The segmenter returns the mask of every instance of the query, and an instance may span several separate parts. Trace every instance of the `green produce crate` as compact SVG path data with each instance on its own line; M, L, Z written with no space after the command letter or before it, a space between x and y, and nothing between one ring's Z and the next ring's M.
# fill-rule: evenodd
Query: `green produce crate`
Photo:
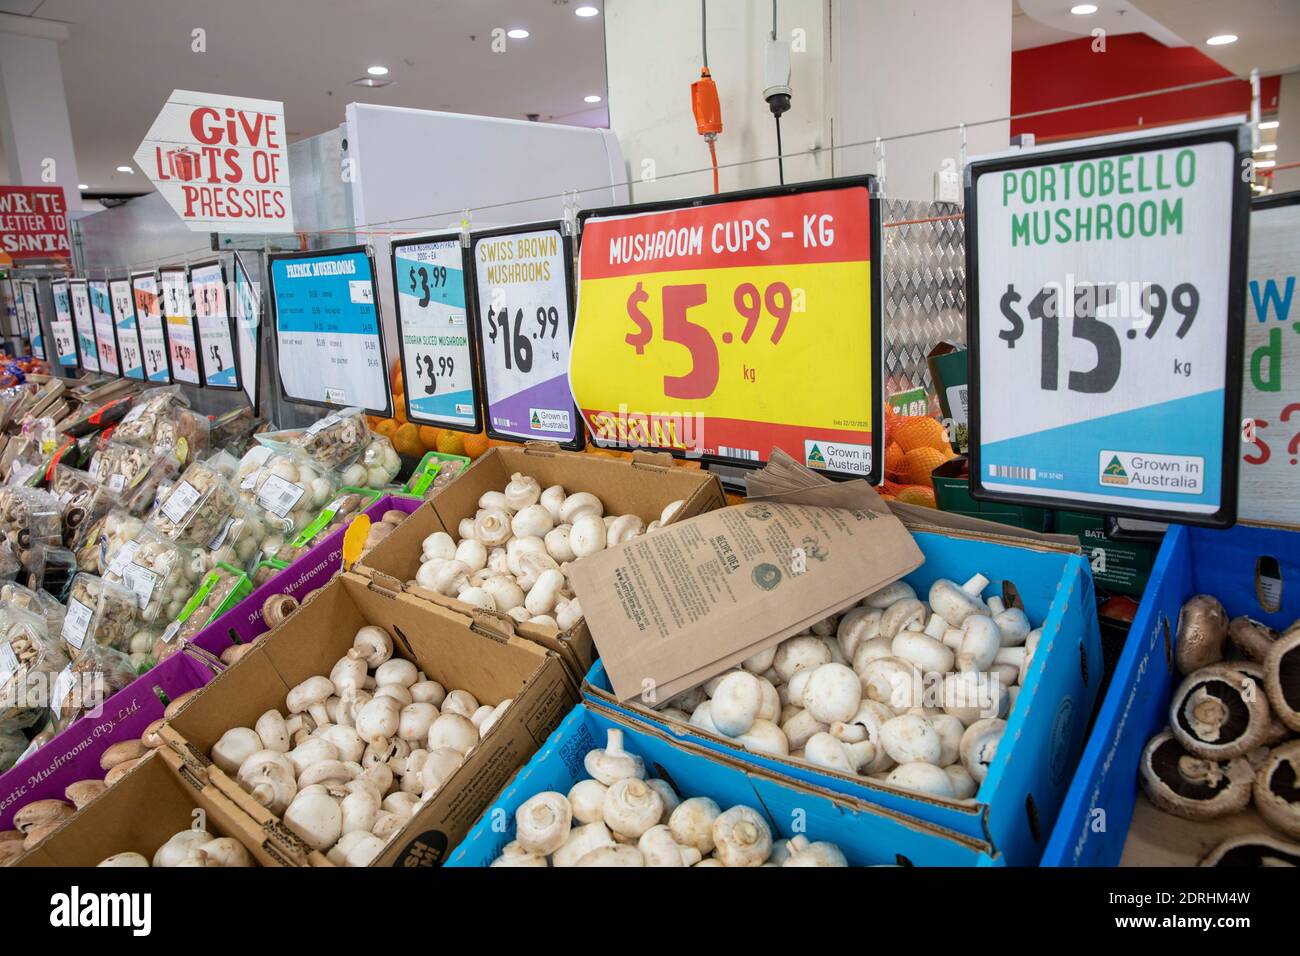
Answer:
M1047 509L1019 506L1000 502L978 501L972 498L969 491L968 460L964 457L956 457L936 467L931 474L937 504L940 510L1010 525L1036 531L1048 531L1051 523L1051 512Z
M243 570L233 565L221 562L216 567L237 578L237 584L204 623L205 626L218 618L253 591L251 580ZM179 627L185 623L216 585L222 576L219 570L215 569L205 575L172 626Z
M470 466L472 460L466 456L453 455L430 451L425 454L402 490L413 497L422 498L442 469L444 461L458 461L463 463L462 471Z
M358 494L363 498L362 511L383 495L382 491L372 489L348 486L344 486L330 503L325 506L303 529L290 543L295 548L304 546L314 540L321 531L329 525L337 513L337 505L341 497L348 494Z

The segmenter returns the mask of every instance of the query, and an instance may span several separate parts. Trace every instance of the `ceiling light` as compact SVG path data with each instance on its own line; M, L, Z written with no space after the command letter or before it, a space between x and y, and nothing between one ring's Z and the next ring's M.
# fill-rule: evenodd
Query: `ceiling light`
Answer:
M86 184L78 184L77 188L81 191L89 190L89 186Z
M1270 168L1276 165L1276 160L1262 160L1255 163L1255 168Z
M393 84L393 80L385 77L373 76L365 76L351 81L351 85L372 88L381 88Z
M367 68L367 74L374 76L384 76L388 75L389 71L387 67L379 65L375 65Z
M129 166L124 165L116 167L116 171L122 173L133 174L134 170Z
M1096 4L1085 3L1072 6L1070 12L1075 15L1089 15L1097 12L1098 8Z
M1271 144L1264 144L1258 147L1254 152L1267 153L1275 152L1278 148L1276 142Z
M580 6L575 9L575 14L580 17L588 18L597 16L599 12L597 8L593 6Z
M1213 36L1207 39L1207 44L1214 46L1225 45L1233 43L1238 40L1238 36L1233 34L1222 34Z
M598 95L592 94L584 97L584 102L591 104L597 103L601 102L602 97Z
M514 28L507 31L507 38L519 40L527 38L531 35L528 30L520 28Z
M1259 127L1260 130L1278 129L1280 125L1279 121L1273 120L1275 121L1266 121L1260 122Z

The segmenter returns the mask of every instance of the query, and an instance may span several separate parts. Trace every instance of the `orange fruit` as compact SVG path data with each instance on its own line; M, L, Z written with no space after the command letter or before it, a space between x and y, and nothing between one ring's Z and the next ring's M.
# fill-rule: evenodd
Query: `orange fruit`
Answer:
M391 441L399 424L393 419L379 419L372 429L375 433L387 437Z
M465 455L464 434L444 428L437 438L437 451L444 454Z
M390 369L390 388L392 393L400 396L403 392L403 382L402 369L400 360L395 360Z
M931 471L951 457L951 452L945 452L929 447L917 447L905 454L900 476L903 482L932 487Z
M404 404L400 401L394 402L394 420L400 425L408 424L409 420L406 414Z
M488 450L489 445L485 430L475 434L466 434L462 436L462 442L465 454L472 459L478 458Z
M425 451L433 451L437 450L437 442L442 429L431 426L419 426L418 431L419 439Z
M420 440L418 426L408 422L398 426L391 440L395 450L400 454L417 457L422 456L425 450Z
M891 442L887 447L884 460L884 469L887 476L896 476L901 474L904 464L905 453L902 447L896 442Z
M910 504L919 505L934 508L938 507L933 489L919 485L906 485L901 488L894 497L898 501Z
M941 423L931 417L915 416L898 419L889 434L889 440L898 444L905 453L922 448L930 448L940 452L950 450L947 433Z

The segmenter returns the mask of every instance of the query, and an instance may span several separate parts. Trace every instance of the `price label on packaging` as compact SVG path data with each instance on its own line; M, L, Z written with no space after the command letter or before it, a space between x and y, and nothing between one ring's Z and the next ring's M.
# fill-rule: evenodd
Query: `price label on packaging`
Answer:
M237 389L239 385L234 343L226 295L225 274L222 264L218 261L191 267L190 279L198 328L200 353L206 386L212 388Z
M135 311L130 281L124 278L110 281L109 285L114 325L116 330L121 367L124 375L130 379L143 380L144 376L142 352L138 331L138 323Z
M487 434L496 438L549 440L571 449L581 448L586 442L568 380L573 298L572 244L557 221L524 229L497 230L476 234L470 239L474 279L476 332L479 344L480 376L485 396Z
M26 314L26 334L30 342L33 354L36 358L44 360L46 356L42 326L40 315L38 290L37 281L28 279L20 281L18 285L17 296L21 303Z
M251 280L240 256L237 252L233 257L235 322L235 332L241 385L255 413L259 407L259 384L261 349L261 331L260 327L261 307L259 291Z
M259 507L272 513L281 518L286 517L305 492L304 488L277 475L268 475L258 489L255 500Z
M140 546L139 541L129 541L122 545L109 564L107 569L110 574L120 577L127 565L131 563Z
M131 282L141 343L144 371L148 382L167 383L171 381L157 276L152 273L141 273L132 275Z
M19 670L19 661L10 643L7 642L0 644L0 686L4 685Z
M1050 507L1066 503L1078 510L1222 526L1235 519L1246 235L1249 185L1241 176L1250 141L1246 127L1221 126L1139 137L1112 137L1076 148L1032 150L974 162L968 168L967 204L971 345L971 484L974 497Z
M121 376L121 370L119 364L116 334L113 321L108 282L100 280L92 280L88 283L92 317L97 346L97 353L100 369L103 373Z
M372 414L388 417L392 412L384 346L374 288L374 263L366 248L361 246L317 252L268 257L281 386L286 398L316 405L357 406Z
M131 563L124 568L122 575L122 584L136 595L138 608L142 610L146 607L157 584L158 576L152 571L136 563Z
M1241 487L1239 517L1243 520L1300 529L1300 398L1300 264L1300 192L1256 199L1252 205L1248 290L1246 308L1242 404Z
M159 271L161 309L167 341L167 353L174 382L197 385L202 384L189 284L187 273L185 269L165 269Z
M62 367L75 367L77 363L76 333L74 329L69 282L65 280L51 282L51 289L54 303L55 313L51 323L51 330L58 364Z
M202 499L202 493L186 480L180 480L176 485L163 503L160 510L169 520L176 524L183 523L191 511Z
M584 216L579 259L580 295L570 374L576 399L598 443L658 448L730 463L758 464L777 446L811 468L876 480L880 477L879 280L873 259L879 244L879 205L869 197L870 177L666 204L658 211L604 210Z
M481 429L473 332L466 311L467 274L459 235L393 242L392 250L395 295L407 416L411 421L477 432Z
M75 279L70 281L70 298L76 334L76 344L79 356L79 364L85 370L95 372L100 371L94 321L91 313L90 300L86 279Z
M65 643L77 650L81 648L84 643L88 629L93 618L93 608L74 598L69 598L61 635Z

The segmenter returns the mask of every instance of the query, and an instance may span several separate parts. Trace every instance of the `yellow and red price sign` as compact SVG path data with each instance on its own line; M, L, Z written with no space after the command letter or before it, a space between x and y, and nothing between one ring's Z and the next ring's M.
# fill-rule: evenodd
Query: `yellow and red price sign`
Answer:
M692 200L584 213L579 258L579 300L569 370L575 400L598 443L663 449L730 463L760 463L778 447L809 466L840 474L879 479L879 279L872 262L879 245L879 205L870 198L870 176Z

